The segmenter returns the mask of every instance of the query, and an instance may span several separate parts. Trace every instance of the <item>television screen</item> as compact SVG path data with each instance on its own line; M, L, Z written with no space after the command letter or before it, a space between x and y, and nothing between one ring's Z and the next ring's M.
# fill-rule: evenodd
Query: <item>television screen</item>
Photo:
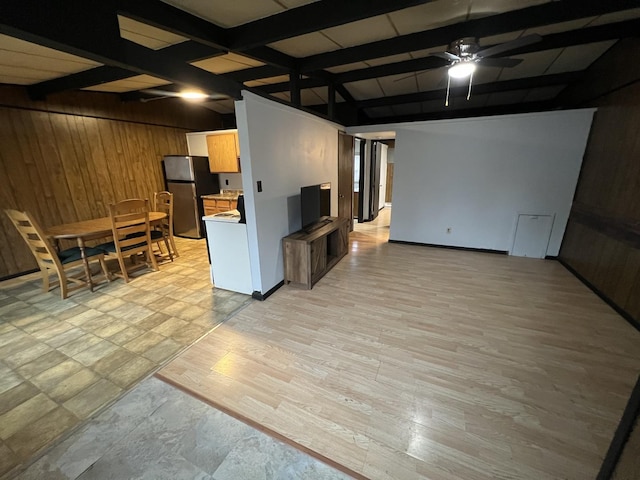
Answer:
M320 219L321 213L321 204L320 185L313 185L304 187L300 189L302 229L304 229L314 224Z
M319 221L322 216L330 216L331 204L331 182L321 184L308 186L300 188L301 210L301 217L302 229L308 229Z

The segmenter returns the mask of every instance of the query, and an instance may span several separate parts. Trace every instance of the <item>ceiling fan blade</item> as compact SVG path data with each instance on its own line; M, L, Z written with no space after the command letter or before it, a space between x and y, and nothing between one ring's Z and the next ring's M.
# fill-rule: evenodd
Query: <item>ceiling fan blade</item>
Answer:
M508 67L506 68L514 67L521 63L524 60L513 58L504 57L502 58L482 58L480 61L480 65L490 67Z
M429 56L433 56L437 57L442 58L449 61L459 61L462 59L461 58L455 55L448 52L433 52L435 53L430 53Z
M476 53L477 56L485 58L501 54L502 53L519 48L541 41L542 37L537 34L533 34L487 48Z

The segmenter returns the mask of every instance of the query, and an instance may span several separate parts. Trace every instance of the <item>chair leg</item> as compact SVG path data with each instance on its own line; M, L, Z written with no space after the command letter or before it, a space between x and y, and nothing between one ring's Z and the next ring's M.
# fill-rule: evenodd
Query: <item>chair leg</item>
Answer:
M159 270L157 262L155 256L153 252L153 249L151 245L148 245L148 248L146 252L147 256L151 263L154 271L158 271Z
M41 268L41 272L43 277L43 290L45 293L49 291L50 287L49 272L46 268Z
M112 280L107 267L105 259L102 257L100 257L99 260L100 265L103 273L107 281L110 282Z
M166 236L164 236L163 239L169 256L171 261L173 262L173 255L171 249L169 245L169 242ZM158 242L159 247L160 249L160 245Z
M61 293L61 297L62 299L66 299L68 295L68 288L66 276L63 273L59 272L58 275L60 285Z
M125 281L125 283L129 283L129 278L127 272L123 256L121 255L118 256L118 261L120 266L122 275Z
M171 245L172 250L175 257L179 257L179 254L177 249L175 245L175 242L173 236L170 236L169 238Z

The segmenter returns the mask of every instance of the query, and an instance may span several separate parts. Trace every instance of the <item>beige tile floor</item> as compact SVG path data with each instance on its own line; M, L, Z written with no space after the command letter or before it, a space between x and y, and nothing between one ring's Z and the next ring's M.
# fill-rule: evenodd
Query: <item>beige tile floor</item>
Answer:
M112 402L182 350L251 301L248 296L211 288L205 241L177 239L180 256L175 261L162 263L159 271L139 274L131 283L125 284L121 279L99 285L94 292L83 290L74 293L66 300L60 299L58 288L43 294L39 273L0 283L0 475L7 473L53 443L57 439Z

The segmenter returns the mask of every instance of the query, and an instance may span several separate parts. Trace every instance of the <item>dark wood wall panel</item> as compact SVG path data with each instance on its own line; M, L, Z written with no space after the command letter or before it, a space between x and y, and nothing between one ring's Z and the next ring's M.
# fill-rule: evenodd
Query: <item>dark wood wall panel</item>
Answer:
M58 96L45 102L34 102L28 99L23 88L1 86L0 91L0 176L2 180L0 191L0 209L13 208L31 212L44 227L108 215L108 204L131 197L152 198L154 192L164 188L160 161L163 155L187 152L185 132L222 128L220 116L201 107L184 106L182 102L153 102L146 104L121 103L116 95L81 92ZM28 249L3 211L0 215L0 278L35 269L36 265Z
M578 106L596 106L598 110L594 118L570 217L559 257L629 317L640 324L640 85L640 69L636 66L631 71L627 68L629 55L640 53L640 40L630 39L619 43L607 58L592 67L588 78L566 95L575 100Z

